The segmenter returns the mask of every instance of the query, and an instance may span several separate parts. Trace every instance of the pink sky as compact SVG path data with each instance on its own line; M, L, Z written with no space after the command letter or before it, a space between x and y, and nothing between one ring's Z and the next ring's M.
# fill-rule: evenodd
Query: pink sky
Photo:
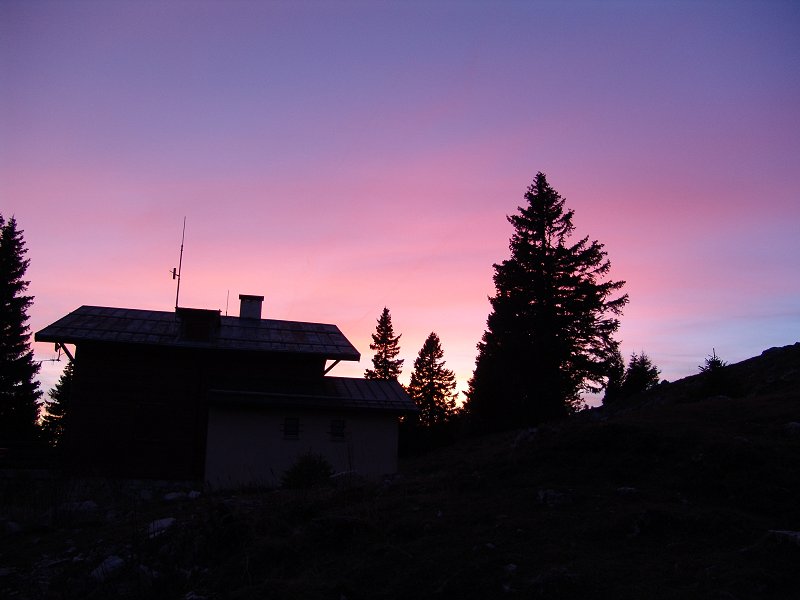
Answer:
M172 310L175 290L168 271L177 264L183 216L187 221L181 305L223 309L230 291L230 314L238 314L238 293L264 294L267 317L336 323L362 353L361 364L339 364L331 374L359 376L370 364L369 339L383 306L389 306L407 364L401 381L407 381L415 357L431 330L440 336L447 361L465 390L489 310L492 264L507 258L511 229L504 216L515 211L535 173L541 169L575 212L578 231L606 244L614 278L625 279L631 299L620 333L624 354L645 350L669 380L692 374L712 350L731 363L800 339L800 35L800 11L793 2L140 2L9 2L0 3L0 213L17 217L29 247L33 332L83 304ZM51 387L64 364L42 363L42 387ZM50 344L36 344L37 360L55 355Z

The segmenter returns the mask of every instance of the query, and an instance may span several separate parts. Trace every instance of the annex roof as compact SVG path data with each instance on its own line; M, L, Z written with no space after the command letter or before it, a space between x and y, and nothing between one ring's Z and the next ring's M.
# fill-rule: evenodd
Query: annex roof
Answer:
M238 317L219 316L218 328L211 339L205 340L188 339L181 335L181 320L174 312L93 306L82 306L36 333L34 339L38 342L50 342L76 344L84 342L101 342L231 350L239 350L314 355L334 360L358 361L361 355L335 325L267 319L242 319ZM185 312L193 309L178 309Z
M317 408L370 410L400 413L417 412L417 406L398 382L393 380L370 380L341 377L325 377L320 379L301 382L294 381L285 383L275 382L257 391L227 390L209 390L209 401L218 405L239 405L265 407Z

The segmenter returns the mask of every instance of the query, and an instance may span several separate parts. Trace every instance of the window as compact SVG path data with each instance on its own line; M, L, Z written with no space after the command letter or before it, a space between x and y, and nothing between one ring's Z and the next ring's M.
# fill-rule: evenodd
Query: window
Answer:
M345 437L345 420L341 419L333 419L330 423L330 436L332 441L344 441Z
M295 417L286 417L282 428L284 439L299 439L299 418Z

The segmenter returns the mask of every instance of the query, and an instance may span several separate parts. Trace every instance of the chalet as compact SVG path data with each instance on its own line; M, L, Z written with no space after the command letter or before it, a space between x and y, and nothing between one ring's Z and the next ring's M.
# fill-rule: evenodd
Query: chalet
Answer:
M205 481L209 486L222 488L249 485L275 485L300 455L309 451L325 456L336 471L354 471L372 479L397 471L397 416L417 409L398 382L327 376L328 371L340 361L357 361L361 356L336 325L261 319L262 296L242 295L239 317L223 316L216 310L177 308L174 312L83 306L34 334L36 342L54 342L59 349L74 344L74 378L66 446L69 467L82 473L137 478Z

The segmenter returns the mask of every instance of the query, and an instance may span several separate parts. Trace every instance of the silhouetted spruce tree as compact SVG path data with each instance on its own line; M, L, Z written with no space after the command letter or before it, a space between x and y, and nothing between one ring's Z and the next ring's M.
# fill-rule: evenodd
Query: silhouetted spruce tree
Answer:
M50 446L57 447L63 439L65 416L69 408L73 377L73 364L68 362L57 383L48 393L49 399L43 406L44 409L41 416L41 424L43 437Z
M705 359L704 365L698 367L700 372L708 374L718 372L727 365L727 362L723 360L718 356L716 355L714 347L712 349L712 354Z
M364 377L368 379L397 380L401 372L404 360L396 358L400 351L399 344L400 335L395 336L391 320L389 308L384 308L382 313L378 320L376 331L372 336L373 343L368 347L375 352L372 360L374 369L366 369Z
M25 295L29 282L23 279L29 263L24 257L26 250L22 230L18 230L16 221L13 215L7 222L0 214L0 438L0 443L6 442L33 441L38 435L37 419L38 409L37 402L41 394L35 377L39 370L39 364L34 361L33 352L30 347L30 337L27 311L32 304L34 297Z
M493 429L510 428L565 416L582 407L581 392L599 392L605 384L618 343L613 337L619 326L618 318L628 300L627 294L612 298L625 284L621 281L605 281L611 266L602 244L584 238L572 244L568 242L574 230L572 210L565 210L563 198L548 183L544 174L538 173L525 194L527 204L508 219L515 229L510 241L511 258L493 266L496 295L490 299L492 310L487 321L487 328L478 347L479 353L468 393L467 408L476 426Z
M609 358L607 378L603 400L603 405L612 404L622 398L622 389L625 377L625 366L624 359L619 349L616 349Z
M622 397L628 397L655 387L660 382L660 370L654 365L649 357L643 352L637 355L634 351L631 355L626 371L622 387Z
M414 363L414 367L407 390L408 394L414 401L419 409L417 422L424 427L432 427L445 424L453 415L456 409L456 380L453 371L446 368L439 337L433 331L425 341Z
M698 367L701 374L701 393L707 396L718 395L729 395L733 390L732 382L729 379L726 367L728 363L720 358L716 353L714 348L712 348L712 354L705 359L704 364Z

